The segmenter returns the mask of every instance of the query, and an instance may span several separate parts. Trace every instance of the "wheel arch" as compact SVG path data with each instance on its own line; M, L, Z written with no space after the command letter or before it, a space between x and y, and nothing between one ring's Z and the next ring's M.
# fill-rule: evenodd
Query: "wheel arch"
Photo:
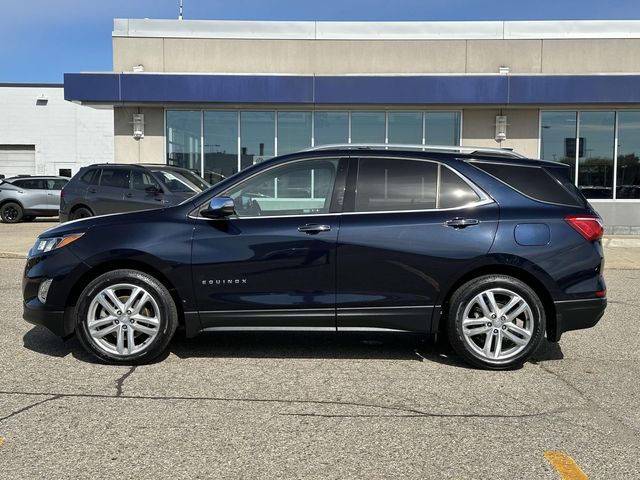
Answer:
M5 204L10 203L15 203L19 205L22 209L24 212L25 208L23 204L20 200L13 198L8 198L6 199L0 200L0 208L2 208Z
M552 296L548 288L543 281L529 271L519 266L499 264L491 264L478 267L466 273L450 286L441 303L440 314L434 323L434 331L439 332L444 332L446 327L446 320L449 301L454 292L465 283L475 278L487 275L507 275L515 278L525 283L534 290L540 299L545 310L547 338L553 341L556 337L556 311Z
M179 325L183 326L185 317L182 302L174 285L159 269L148 263L137 259L129 259L123 260L117 259L115 260L107 260L97 264L80 276L71 288L69 292L67 306L72 307L76 306L81 293L88 284L101 275L110 271L122 269L135 270L148 274L156 279L165 286L170 293L175 304L178 314Z
M70 207L69 211L69 215L81 208L85 208L90 211L93 216L95 216L96 215L94 211L91 207L86 204L82 202L79 202Z

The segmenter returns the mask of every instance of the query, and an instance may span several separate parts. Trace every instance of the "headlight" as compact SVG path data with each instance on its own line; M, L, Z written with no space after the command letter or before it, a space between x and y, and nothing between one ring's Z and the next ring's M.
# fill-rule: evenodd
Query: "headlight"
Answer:
M60 237L44 238L42 239L38 238L35 244L29 252L29 256L37 255L57 249L64 247L68 245L82 237L85 233L79 233Z

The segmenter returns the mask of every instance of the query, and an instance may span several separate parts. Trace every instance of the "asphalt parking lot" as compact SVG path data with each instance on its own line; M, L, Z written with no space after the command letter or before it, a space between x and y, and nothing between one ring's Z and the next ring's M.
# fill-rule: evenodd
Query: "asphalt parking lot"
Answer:
M606 271L610 304L605 316L594 329L566 334L560 344L544 343L534 361L513 372L485 372L466 367L445 345L416 337L357 335L352 336L288 334L207 334L191 340L174 338L169 355L155 364L133 368L94 364L74 338L65 342L21 319L20 283L24 259L0 257L0 353L0 479L51 478L431 478L472 479L562 478L545 458L545 452L563 451L591 478L618 479L640 478L640 366L640 270L611 268ZM624 254L635 260L637 250L625 249ZM2 224L0 234L8 240L10 231Z

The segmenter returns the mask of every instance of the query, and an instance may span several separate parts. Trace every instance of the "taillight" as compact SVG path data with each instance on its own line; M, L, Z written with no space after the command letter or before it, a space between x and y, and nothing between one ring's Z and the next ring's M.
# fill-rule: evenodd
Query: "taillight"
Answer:
M604 231L600 217L596 215L569 215L565 217L565 221L584 237L587 241L594 241L602 238Z

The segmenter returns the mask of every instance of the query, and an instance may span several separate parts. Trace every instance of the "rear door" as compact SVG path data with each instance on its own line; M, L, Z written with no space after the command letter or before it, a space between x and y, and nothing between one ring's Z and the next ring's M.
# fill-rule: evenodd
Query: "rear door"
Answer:
M470 268L478 258L488 252L496 232L499 207L480 190L447 166L428 160L368 157L352 160L345 201L345 212L342 217L338 241L337 270L337 316L338 330L359 330L380 329L423 332L430 329L431 315L442 293L442 287L448 285Z
M45 182L47 190L47 194L48 210L58 210L60 205L60 195L61 191L68 181L64 179L46 179Z

